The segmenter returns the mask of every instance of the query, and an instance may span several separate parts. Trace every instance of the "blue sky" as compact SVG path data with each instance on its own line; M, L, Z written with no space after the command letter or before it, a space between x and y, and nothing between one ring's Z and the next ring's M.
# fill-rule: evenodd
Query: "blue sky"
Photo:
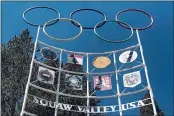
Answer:
M117 12L124 9L133 8L140 9L146 11L152 15L154 19L154 23L152 27L148 29L143 31L139 31L140 36L141 40L143 46L145 59L149 74L149 76L154 95L160 107L164 112L168 116L173 114L173 52L173 2L2 2L2 43L6 42L10 39L14 37L14 35L19 35L24 29L28 28L35 39L37 28L29 25L22 19L22 13L28 8L35 6L48 6L52 7L56 9L60 12L62 18L68 18L70 13L76 9L85 8L91 8L96 9L104 13L108 20L115 20L115 16ZM40 40L57 47L62 48L69 50L84 52L99 52L110 51L126 47L127 46L133 45L137 38L136 39L135 31L133 36L130 41L123 43L119 44L107 43L97 38L93 32L93 30L84 30L81 36L75 40L67 42L56 42L47 38L41 31L40 36ZM117 40L128 37L131 31L121 28L117 23L108 23L101 27L96 30L102 36L108 39ZM63 23L57 23L53 26L47 28L48 33L56 37L62 38L66 38L74 36L79 33L79 29L70 23L66 21L59 21ZM148 17L139 13L129 12L120 15L119 19L128 23L133 27L140 27L148 25L150 21ZM102 16L94 12L88 11L90 12L85 11L74 14L73 19L78 21L84 26L94 26L97 22L104 20ZM35 10L35 12L28 12L27 18L32 22L37 23L43 24L47 21L57 17L57 14L51 11L41 10L39 11Z

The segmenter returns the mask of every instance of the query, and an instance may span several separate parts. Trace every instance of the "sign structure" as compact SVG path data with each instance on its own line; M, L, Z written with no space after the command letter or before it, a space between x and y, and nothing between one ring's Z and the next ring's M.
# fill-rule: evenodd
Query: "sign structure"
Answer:
M66 87L71 89L78 90L82 90L83 89L82 86L82 76L74 75L66 74L66 79L65 77L66 82L65 80L66 84Z
M21 116L29 115L36 116L39 114L33 114L27 111L26 105L28 100L33 101L34 103L44 107L49 107L54 109L54 116L59 116L58 109L63 110L75 112L83 112L90 116L90 113L107 113L111 112L115 114L114 112L119 112L120 116L123 116L126 110L131 110L135 108L143 107L147 105L152 105L154 116L158 115L157 114L154 98L148 75L142 47L139 34L139 30L143 30L149 28L153 24L153 20L152 16L148 13L144 11L137 9L126 9L121 11L116 14L116 20L108 21L105 15L101 12L97 10L91 9L80 9L76 10L70 14L70 18L60 18L60 13L55 9L51 7L36 6L28 9L23 13L23 17L24 21L33 26L37 26L38 28L32 59L30 67L29 75L24 95L24 98L20 115ZM100 40L104 40L105 42L116 43L126 42L132 37L134 30L136 31L137 39L138 44L133 45L126 48L121 49L113 51L109 51L101 53L96 53L76 52L67 50L53 46L49 45L46 43L39 41L39 37L41 29L43 26L43 32L48 38L59 41L68 41L73 40L79 37L82 32L82 29L94 29L94 33ZM79 34L73 37L66 39L61 39L51 36L47 33L45 29L50 25L54 25L57 20L65 20L70 21L74 26L78 26L80 30ZM114 41L103 38L96 32L96 29L108 22L114 22L119 23L119 25L130 30L131 34L128 38L118 41ZM135 11L143 13L151 18L151 23L147 27L141 28L133 28L128 24L118 20L118 16L122 13L129 11ZM104 21L102 21L95 25L95 27L82 27L80 23L72 19L72 14L84 10L90 10L96 12L100 14L104 17ZM44 8L55 12L58 14L58 18L55 18L49 21L42 25L33 23L27 20L25 16L27 12L38 8ZM33 80L33 71L34 63L39 66L38 70L37 79L36 81L41 81L39 82L45 83L44 86L49 86L54 84L58 87L53 90L44 88L35 84ZM46 96L54 93L55 99L52 101L46 100L47 98L44 99L37 96L29 94L30 89L28 88L31 86L39 90L36 92L43 92ZM140 89L126 93L125 90L121 91L120 86L121 84L128 88L133 88L142 83L142 77L146 79L147 83L146 87L142 86L143 89ZM116 99L112 101L112 105L107 104L108 102L103 106L90 106L90 102L96 99L102 100L103 99L109 99L112 98ZM136 94L136 100L139 93L147 90L150 94L150 98L144 99L142 101L142 97L136 101L130 100L128 95ZM42 45L40 52L43 57L49 62L54 63L53 67L52 65L47 65L47 62L40 62L35 59L36 58L37 46ZM72 64L70 68L77 67L83 68L84 72L75 72L71 70L66 69L64 64L64 60L63 55L68 53L66 64ZM84 105L65 104L67 99L73 100L73 98L82 99L86 99L79 102L84 103L85 101ZM124 65L128 65L128 62L135 66L127 68L120 68ZM144 69L145 75L142 76L138 68ZM130 63L141 58L140 64ZM123 96L126 96L130 102L126 102L123 98ZM96 67L99 72L92 72ZM120 78L119 77L120 72L124 75ZM55 59L59 66L55 66L55 64ZM64 97L60 103L60 96ZM135 52L138 47L140 52ZM113 95L108 95L112 90ZM91 67L95 68L90 72ZM69 89L69 92L65 92L66 89ZM62 77L65 79L61 79L62 75L66 75ZM140 58L136 58L139 54ZM151 102L143 102L147 100ZM57 75L54 74L56 70ZM91 84L93 80L93 87ZM60 91L63 87L64 90ZM105 92L107 95L103 95ZM113 57L108 57L111 55ZM102 95L97 93L102 93ZM60 82L63 81L63 84ZM116 87L116 90L113 89ZM117 54L121 54L120 56Z
M68 57L68 63L75 64L83 65L81 64L83 64L83 56L74 54L69 54Z
M118 112L119 110L119 105L103 106L94 106L92 107L82 106L67 104L59 103L39 98L40 97L33 96L32 99L33 102L37 104L41 105L45 107L57 108L62 110L73 111L81 112L90 113L101 113L114 112ZM152 103L149 103L143 102L149 99L145 99L143 100L139 100L137 101L124 104L121 105L121 107L123 111L126 110L132 109L140 107L151 104Z
M54 83L55 73L55 72L49 69L43 67L39 67L38 75L37 79L42 82L48 84L53 84Z
M94 79L94 86L95 90L99 90L102 91L107 90L111 90L112 88L111 77L106 75L107 76L95 76Z
M109 58L104 56L100 56L100 57L95 58L93 62L94 67L99 68L106 68L111 62Z
M136 51L126 51L122 53L119 57L119 61L122 63L129 63L135 61L137 57L138 56Z
M140 71L135 71L137 72L133 72L125 74L123 76L124 87L128 87L132 88L140 84L141 82L141 80Z
M57 58L57 54L53 49L46 47L45 47L41 49L41 53L43 57L49 60L56 60Z

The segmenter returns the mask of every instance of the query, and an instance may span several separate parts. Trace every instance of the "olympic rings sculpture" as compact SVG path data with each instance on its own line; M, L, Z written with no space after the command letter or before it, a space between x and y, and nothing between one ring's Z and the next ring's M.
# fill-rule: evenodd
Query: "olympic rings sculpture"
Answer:
M38 6L30 8L25 11L24 10L23 17L24 21L33 26L39 26L43 27L43 31L46 36L52 39L59 41L66 41L73 40L77 38L81 35L82 31L82 29L94 29L94 32L97 37L102 40L107 42L114 43L120 43L124 42L128 40L132 37L133 33L133 30L144 30L152 26L153 22L153 17L148 13L144 11L137 9L126 9L121 11L116 14L116 20L107 20L107 18L104 13L101 12L97 10L93 9L86 9L88 8L78 9L76 10L71 13L69 18L60 18L60 13L55 9L50 7L44 6ZM62 39L50 36L47 32L46 33L45 27L48 26L52 25L59 21L60 20L67 20L71 21L74 25L80 28L80 30L79 34L74 37L66 39ZM121 26L127 29L130 29L131 31L131 35L127 38L119 41L117 40L114 41L106 39L102 37L96 32L96 28L98 28L104 25L107 22L116 22ZM130 27L132 26L124 22L118 20L118 16L122 13L126 12L128 11L135 11L143 13L150 17L151 21L151 22L148 26L140 28L136 28ZM49 9L56 12L58 14L58 18L50 20L43 25L35 24L32 23L25 18L26 13L31 10L35 9L37 8L44 8ZM82 11L86 10L87 10L96 12L100 14L104 17L104 21L102 21L97 24L93 27L85 27L83 26L78 22L72 19L73 15L78 12Z

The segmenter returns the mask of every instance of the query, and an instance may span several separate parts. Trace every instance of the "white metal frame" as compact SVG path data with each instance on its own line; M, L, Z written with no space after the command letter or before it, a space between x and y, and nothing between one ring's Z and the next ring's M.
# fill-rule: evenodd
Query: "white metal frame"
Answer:
M59 100L59 88L60 82L61 70L59 70L58 80L57 89L56 98L56 102L60 101ZM62 59L62 53L63 51L61 49L60 54L59 65L59 69L61 69ZM59 109L55 108L55 112L54 116L57 116L57 112L58 110Z
M34 87L38 89L56 94L56 102L59 102L59 95L67 96L71 97L82 98L86 98L87 100L87 107L91 106L90 105L90 99L95 98L101 99L104 98L110 98L117 97L118 99L119 110L120 116L123 116L123 112L121 106L121 97L127 95L135 94L144 91L149 90L150 94L150 100L151 98L153 108L154 116L157 116L157 113L154 99L152 90L149 79L148 74L147 67L145 63L143 52L143 48L142 47L138 30L136 30L137 40L138 40L138 44L124 49L107 52L101 53L90 53L78 52L70 51L52 46L49 45L38 40L39 38L40 26L38 26L37 34L36 39L34 46L34 50L30 66L30 70L28 79L25 91L24 99L20 116L23 116L24 114L33 115L35 115L25 111L25 107L28 93L29 87L30 86ZM120 93L119 86L118 77L118 73L125 71L127 71L133 69L138 68L140 67L144 67L146 79L147 81L147 87L144 88L144 89L132 92L124 93ZM67 94L63 93L59 91L60 79L61 73L62 71L77 74L83 74L87 75L87 94L86 96L82 96ZM116 74L116 85L117 91L116 95L104 96L91 96L89 92L89 75L94 75L101 74ZM57 87L57 91L53 91L48 89L42 88L33 84L30 82L31 78L32 70L34 62L40 65L42 65L51 69L53 69L59 71L58 82ZM129 68L120 70L117 69L116 55L115 55L116 53L131 49L136 47L140 47L140 52L142 60L143 63L139 65ZM103 54L111 54L113 55L115 71L109 72L95 73L89 72L89 55L100 55ZM86 72L76 72L64 70L61 68L62 58L62 53L64 52L68 53L81 54L86 55L87 65L86 69L87 68ZM45 46L59 50L60 50L60 55L59 68L52 67L35 60L35 54L38 42L39 43L45 45ZM55 110L54 116L57 116L57 112L58 110L56 107ZM90 113L87 112L87 116L90 116Z
M28 79L27 84L25 90L24 100L23 103L21 112L20 116L23 116L25 109L26 102L27 98L28 91L29 89L29 85L31 78L31 77L33 66L35 55L36 50L37 46L38 38L39 38L40 26L38 26L37 34L34 46L34 49L32 58L30 66L30 70Z
M121 103L120 92L118 78L118 74L117 69L116 60L115 53L113 53L114 62L114 66L116 71L116 86L118 95L118 99L119 109L120 116L124 115L123 114L122 112Z
M89 56L88 53L86 57L87 59L87 72L86 70L87 76L87 106L88 108L90 104L89 97ZM90 116L89 112L88 114L87 112L87 116Z
M149 79L147 67L145 63L144 57L143 50L141 43L138 29L136 29L136 33L139 45L140 45L140 51L143 63L145 65L144 70L145 68L145 73L148 87L150 94L150 96L152 103L153 108L154 116L157 116L157 113L155 104L152 90Z
M94 98L103 99L108 98L112 98L117 97L118 99L120 116L124 115L123 114L121 107L121 96L129 95L138 93L144 91L149 90L151 96L154 113L155 115L156 108L154 103L152 90L150 86L150 82L149 82L147 70L144 59L142 47L140 41L140 39L138 33L137 31L137 36L139 44L131 47L120 50L113 51L109 52L107 52L107 54L109 53L113 54L114 63L115 71L111 72L93 73L89 73L89 61L88 63L89 54L92 55L90 54L94 55L95 53L83 53L81 54L86 54L87 62L87 69L86 73L82 73L70 71L68 71L61 69L61 62L63 50L65 52L71 52L73 51L69 51L58 48L55 49L57 49L61 51L60 54L59 68L52 67L35 60L34 59L36 49L37 45L37 43L43 44L48 46L49 47L55 48L56 47L50 46L42 42L38 41L40 27L38 27L37 37L36 38L34 51L31 63L30 72L28 80L26 87L24 99L23 105L21 113L21 116L23 116L23 114L27 112L23 109L25 109L27 94L28 94L28 90L29 86L31 86L41 90L56 94L56 102L58 102L59 96L60 95L72 97L81 98L86 98L87 100L87 106L89 106L90 99ZM118 77L118 73L125 71L132 70L130 69L140 68L138 67L143 67L145 68L146 78L147 79L148 87L141 90L139 90L132 92L125 93L121 94L119 88ZM66 94L61 92L59 92L60 76L62 71L69 72L76 74L86 74L87 76L87 96L82 96ZM92 74L116 74L116 80L117 84L116 85L117 89L117 93L116 95L104 96L90 96L89 89L89 75L91 75ZM31 83L30 84L31 75L32 71L33 63L35 63L49 68L52 69L59 71L58 82L57 88L57 92L48 89L42 88L40 87ZM142 56L143 62L144 63L133 67L121 70L118 70L117 67L116 58L115 54L121 51L123 51L136 47L140 47L140 51ZM57 110L59 110L55 108L55 112L54 116L57 116ZM87 116L89 116L89 113L87 113ZM78 52L73 52L74 53L80 53ZM96 53L98 54L103 54L101 53Z

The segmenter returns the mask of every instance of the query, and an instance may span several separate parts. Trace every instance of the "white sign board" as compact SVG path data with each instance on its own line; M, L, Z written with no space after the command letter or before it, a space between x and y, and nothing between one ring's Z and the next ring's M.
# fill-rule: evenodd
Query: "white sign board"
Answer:
M38 75L37 80L38 80L44 83L49 84L53 84L54 82L55 72L49 69L43 67L39 67Z
M99 90L102 91L107 90L111 90L112 89L112 85L111 78L109 75L106 75L102 76L94 76L94 86L95 90Z
M119 57L119 61L122 63L129 63L135 61L138 55L136 51L132 51L128 50L130 51L126 51L122 53Z
M66 87L71 89L78 90L82 90L83 89L82 86L82 76L67 74L66 73L66 78L65 79L66 83Z
M68 63L75 64L77 64L82 65L83 63L83 56L82 55L72 54L68 54Z
M92 106L88 107L86 106L82 106L67 104L59 103L39 98L40 97L33 96L33 100L32 101L37 104L44 106L51 107L51 108L55 108L68 111L84 112L87 113L100 113L115 112L119 111L119 105L103 106ZM149 97L148 99L140 100L137 101L124 104L121 105L121 109L123 110L127 110L136 108L151 104L152 103L142 102L149 99L150 99Z
M136 86L141 83L141 80L140 71L136 71L134 72L128 73L123 75L123 79L124 87L128 87L132 88Z

